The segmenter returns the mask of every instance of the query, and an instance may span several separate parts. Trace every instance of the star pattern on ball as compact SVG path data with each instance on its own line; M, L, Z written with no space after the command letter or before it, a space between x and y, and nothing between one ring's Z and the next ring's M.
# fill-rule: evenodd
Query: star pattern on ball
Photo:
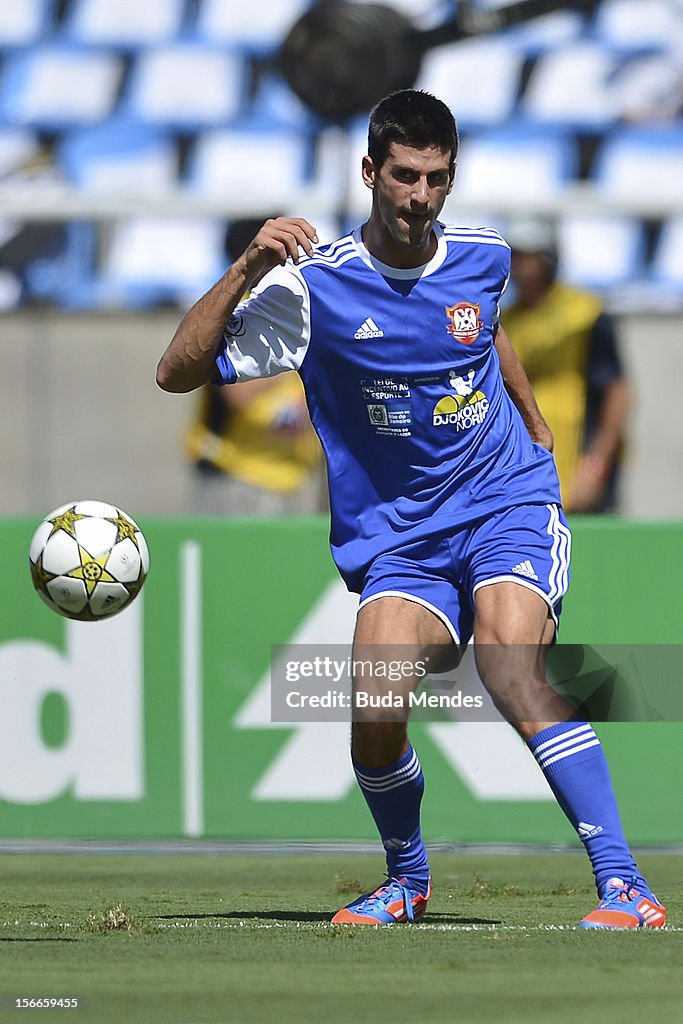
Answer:
M53 525L48 539L61 529L76 540L75 527L75 523L88 517L81 514L76 513L75 506L71 506L59 514L47 520Z
M80 565L76 567L69 572L64 574L69 577L82 580L86 588L87 594L91 596L97 584L101 582L117 583L117 579L106 570L106 564L109 558L110 552L108 551L97 557L93 557L87 550L79 546Z
M46 584L55 578L55 575L44 569L43 564L43 558L42 553L35 563L32 562L30 566L33 584L36 589L45 589Z
M116 518L111 517L107 517L107 521L113 524L117 530L116 542L126 539L130 539L135 541L136 528L132 522L126 518L123 514L119 512Z

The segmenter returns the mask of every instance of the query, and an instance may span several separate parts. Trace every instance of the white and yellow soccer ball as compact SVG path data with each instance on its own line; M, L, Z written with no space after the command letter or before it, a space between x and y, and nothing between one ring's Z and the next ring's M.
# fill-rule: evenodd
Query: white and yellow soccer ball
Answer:
M84 621L100 620L116 614L129 604L141 590L149 569L149 554L145 538L135 521L119 508L101 501L83 500L63 505L45 517L36 530L31 541L29 553L32 582L37 592L49 607L68 618Z

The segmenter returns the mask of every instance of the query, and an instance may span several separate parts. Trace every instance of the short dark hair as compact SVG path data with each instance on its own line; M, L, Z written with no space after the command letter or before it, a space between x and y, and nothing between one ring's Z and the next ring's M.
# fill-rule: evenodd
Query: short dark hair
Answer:
M422 149L433 146L445 152L451 152L451 171L453 171L458 148L458 137L456 124L453 115L447 105L426 91L406 89L391 93L376 104L370 115L368 137L368 152L376 168L381 167L387 157L391 143L395 142L415 148Z

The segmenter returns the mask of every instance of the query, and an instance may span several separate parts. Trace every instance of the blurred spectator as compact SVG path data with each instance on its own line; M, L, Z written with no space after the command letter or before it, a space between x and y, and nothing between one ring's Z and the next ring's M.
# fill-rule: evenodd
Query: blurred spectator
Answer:
M273 377L229 387L208 386L202 389L197 417L189 432L185 447L193 465L195 511L203 514L269 516L316 513L325 509L322 450L310 422L301 382L296 372L286 372ZM265 218L234 220L226 233L226 255L230 261L243 251L262 225Z
M551 224L536 220L521 220L511 225L506 236L512 247L511 277L516 290L513 304L505 309L504 326L525 368L539 405L555 437L555 454L565 509L572 513L614 511L618 468L629 404L629 392L620 361L614 323L595 294L569 287L556 280L558 258L556 241Z

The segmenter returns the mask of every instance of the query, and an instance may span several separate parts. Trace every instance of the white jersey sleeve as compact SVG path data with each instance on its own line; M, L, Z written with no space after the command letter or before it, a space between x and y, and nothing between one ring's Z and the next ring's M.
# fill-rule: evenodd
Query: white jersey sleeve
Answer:
M305 356L310 339L310 302L308 289L301 275L292 262L269 272L244 301L239 304L226 327L216 361L219 383L230 383L272 376L288 370L298 370Z

